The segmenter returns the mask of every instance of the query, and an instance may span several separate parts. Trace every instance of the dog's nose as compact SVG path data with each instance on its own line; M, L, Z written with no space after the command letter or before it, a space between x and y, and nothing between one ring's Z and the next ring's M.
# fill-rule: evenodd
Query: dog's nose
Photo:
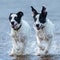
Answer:
M36 27L39 27L39 24L36 24Z
M14 22L11 22L12 25L14 25Z

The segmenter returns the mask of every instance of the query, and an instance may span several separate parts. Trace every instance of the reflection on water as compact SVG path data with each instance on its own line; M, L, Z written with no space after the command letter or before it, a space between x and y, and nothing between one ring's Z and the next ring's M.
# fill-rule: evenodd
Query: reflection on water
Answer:
M34 56L34 55L24 55L24 56L17 56L17 58L15 60L60 60L60 56L59 55ZM14 59L13 59L14 60Z

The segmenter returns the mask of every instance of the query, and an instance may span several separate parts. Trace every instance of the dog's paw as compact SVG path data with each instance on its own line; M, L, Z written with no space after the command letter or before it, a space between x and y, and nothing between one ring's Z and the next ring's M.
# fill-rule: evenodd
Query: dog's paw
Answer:
M48 54L48 50L47 51L46 49L45 54Z
M9 53L9 56L13 57L15 54L13 53Z
M41 56L41 54L39 53L35 53L36 56Z

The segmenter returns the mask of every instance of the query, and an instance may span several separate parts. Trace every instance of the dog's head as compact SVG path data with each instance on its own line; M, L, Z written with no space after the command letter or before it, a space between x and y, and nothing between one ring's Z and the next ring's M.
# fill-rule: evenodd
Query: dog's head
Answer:
M18 30L21 26L21 19L23 15L23 12L19 11L21 12L16 13L12 13L9 15L9 19L11 26L14 30Z
M37 10L32 7L34 6L31 6L33 18L34 18L35 26L37 29L38 30L45 28L44 27L45 22L46 23L47 12L45 6L42 6L42 8L41 13L39 13L36 11Z

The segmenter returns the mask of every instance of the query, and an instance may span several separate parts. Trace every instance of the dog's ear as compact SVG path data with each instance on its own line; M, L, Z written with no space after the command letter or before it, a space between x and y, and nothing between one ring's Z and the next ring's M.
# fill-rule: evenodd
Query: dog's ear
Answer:
M20 17L22 17L24 15L23 12L21 12L21 11L16 14Z
M10 21L11 19L11 15L14 13L10 13L9 18Z
M46 7L44 6L42 6L41 14L45 17L47 16L47 14Z
M31 6L32 12L33 17L34 16L38 14L38 12L32 7L34 6Z
M45 23L46 21L47 13L46 8L47 7L43 6L42 7L41 13L39 18L40 20L40 22Z

